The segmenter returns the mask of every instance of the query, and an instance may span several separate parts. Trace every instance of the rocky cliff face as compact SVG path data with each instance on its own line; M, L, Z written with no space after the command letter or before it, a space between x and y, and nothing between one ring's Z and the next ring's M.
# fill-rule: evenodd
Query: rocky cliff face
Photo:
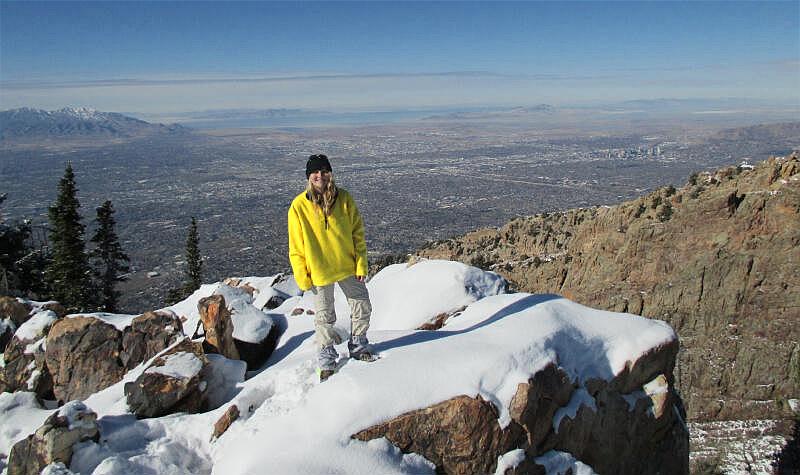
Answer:
M638 199L615 206L579 209L516 219L497 229L481 229L459 238L435 243L419 252L419 256L457 260L497 271L521 290L534 293L555 292L586 305L666 320L678 331L682 345L675 374L690 420L791 417L793 399L800 397L800 241L800 165L796 155L787 158L772 158L752 167L730 167L711 174L694 174L683 188L665 187Z

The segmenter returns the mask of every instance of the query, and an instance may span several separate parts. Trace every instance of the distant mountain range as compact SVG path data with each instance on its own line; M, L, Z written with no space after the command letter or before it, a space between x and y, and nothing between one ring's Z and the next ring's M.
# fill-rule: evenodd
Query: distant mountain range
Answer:
M118 113L103 112L88 108L65 108L54 111L28 108L0 111L0 141L8 141L44 138L79 138L108 137L129 138L156 135L188 133L189 129L176 124L167 125L161 124L154 124Z
M552 114L556 112L556 108L548 104L540 104L532 106L523 106L503 108L494 108L476 111L460 111L444 114L432 115L424 118L423 120L440 120L463 119L476 119L499 118L525 116L535 114L539 115L544 114Z

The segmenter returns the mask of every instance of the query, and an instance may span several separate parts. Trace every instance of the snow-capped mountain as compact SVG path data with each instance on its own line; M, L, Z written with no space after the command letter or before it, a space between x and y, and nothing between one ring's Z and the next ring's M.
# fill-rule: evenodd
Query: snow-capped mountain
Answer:
M187 129L179 125L154 124L118 113L98 111L90 108L65 108L54 111L29 108L12 109L0 112L0 140L57 137L133 137L157 134L187 133Z

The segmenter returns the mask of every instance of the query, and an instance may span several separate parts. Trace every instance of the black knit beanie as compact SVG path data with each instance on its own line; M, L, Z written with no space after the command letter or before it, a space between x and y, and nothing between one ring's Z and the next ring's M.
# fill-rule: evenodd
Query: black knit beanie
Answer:
M306 166L306 177L309 178L312 173L321 170L332 172L332 168L328 159L326 155L322 154L317 154L309 156Z

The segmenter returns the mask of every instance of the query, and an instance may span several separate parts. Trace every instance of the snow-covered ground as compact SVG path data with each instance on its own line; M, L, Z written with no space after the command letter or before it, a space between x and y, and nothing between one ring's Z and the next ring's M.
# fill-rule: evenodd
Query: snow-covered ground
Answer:
M405 412L426 407L462 394L491 401L499 410L499 423L509 423L509 405L518 385L550 362L556 362L579 384L590 378L610 379L649 348L677 338L668 324L631 315L594 310L555 295L505 294L503 281L495 274L449 261L423 261L411 266L400 264L385 268L368 283L374 309L369 337L381 359L371 363L347 359L347 343L336 347L341 355L339 372L322 384L316 374L312 295L302 295L292 283L283 282L282 294L295 294L269 313L272 321L286 328L275 351L262 369L248 373L248 380L242 381L243 368L216 356L211 362L219 366L215 391L219 407L203 414L179 414L139 421L129 413L122 386L142 374L146 363L131 371L122 381L87 398L85 404L98 414L101 443L85 442L76 451L70 470L84 474L152 474L345 473L350 474L433 473L433 465L418 454L403 454L385 439L363 442L349 438L352 434ZM39 408L30 393L0 394L0 464L4 465L12 444L33 432L52 411ZM224 283L205 285L185 301L169 308L187 319L183 330L190 335L198 322L197 301L222 289ZM575 473L590 474L592 469L566 454L551 451L538 461L552 473L562 473L570 466ZM226 297L252 302L264 302L274 278L246 278L241 281L256 289L253 295L225 288ZM221 438L212 440L213 425L231 404L236 404L242 415ZM349 334L349 311L343 294L336 292L337 329L344 335ZM414 330L439 315L467 307L438 331ZM245 323L253 332L263 331L265 324L256 307L239 310L254 320ZM501 457L499 467L512 467L521 460L516 450ZM588 394L575 404L594 404ZM555 417L572 417L568 406Z
M715 466L723 473L731 475L770 475L774 473L773 461L788 442L780 433L779 425L786 421L768 420L735 421L696 422L688 424L690 435L690 461L693 465L704 463L710 466Z

